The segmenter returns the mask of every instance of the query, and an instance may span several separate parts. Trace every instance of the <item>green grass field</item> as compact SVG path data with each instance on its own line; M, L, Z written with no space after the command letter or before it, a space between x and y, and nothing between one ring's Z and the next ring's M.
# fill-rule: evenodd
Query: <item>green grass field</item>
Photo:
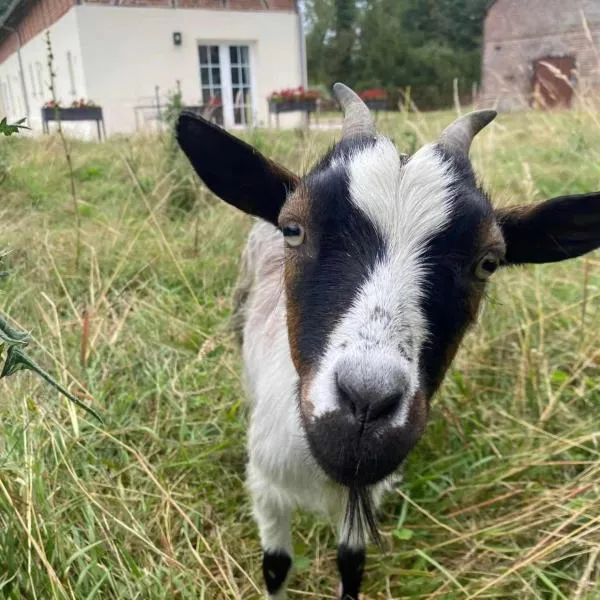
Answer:
M0 383L0 597L14 599L252 599L261 597L260 549L244 486L246 412L241 392L239 355L227 323L240 250L251 221L206 193L181 156L174 154L167 135L115 138L104 144L70 141L78 203L81 251L76 268L77 226L64 153L58 137L0 139L1 248L14 250L3 262L11 277L0 281L0 307L12 324L32 331L31 354L72 391L87 399L106 419L101 427L30 374L20 373ZM440 599L495 598L592 600L600 595L600 254L564 263L503 272L495 276L478 325L469 334L433 406L427 433L405 465L405 483L386 500L380 515L385 550L369 549L364 599ZM539 201L555 195L600 190L600 112L584 109L573 113L502 115L477 138L472 149L473 163L497 205ZM335 597L335 529L310 514L298 514L295 520L296 574L290 585L290 599ZM263 151L299 171L307 168L337 133L254 132L247 137ZM382 116L380 123L404 151L436 137L454 115L446 113Z

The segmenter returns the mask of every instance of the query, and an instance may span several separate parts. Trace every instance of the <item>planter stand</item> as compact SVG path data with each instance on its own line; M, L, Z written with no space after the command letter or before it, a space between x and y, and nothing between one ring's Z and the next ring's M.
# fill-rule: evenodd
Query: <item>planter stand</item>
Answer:
M289 101L279 102L269 101L269 128L271 124L271 114L275 114L276 126L279 130L280 125L279 122L279 114L289 112L298 112L298 111L306 113L308 126L310 123L310 114L316 112L316 100L309 100L305 101Z
M48 122L53 121L95 121L97 126L98 140L102 141L101 130L105 141L106 137L105 126L102 108L97 106L91 106L79 108L42 108L42 124L44 133L49 134Z

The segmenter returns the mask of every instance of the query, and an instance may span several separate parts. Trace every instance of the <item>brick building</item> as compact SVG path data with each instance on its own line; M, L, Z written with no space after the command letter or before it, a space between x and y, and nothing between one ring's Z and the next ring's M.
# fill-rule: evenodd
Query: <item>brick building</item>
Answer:
M296 0L15 0L0 21L0 114L15 120L26 115L35 132L41 130L41 107L49 100L46 31L50 31L56 75L57 96L63 106L69 106L74 100L82 98L102 106L108 133L128 132L156 123L157 105L165 104L167 95L180 88L185 104L200 105L216 100L221 104L216 116L227 128L265 123L268 116L266 96L275 89L302 85L305 81L304 42ZM87 124L68 124L80 131L90 131ZM288 114L288 124L297 124L298 114Z
M566 107L573 105L578 98L600 88L600 0L496 0L489 8L485 19L482 76L482 104L496 106L501 110L510 110L533 106L541 108Z

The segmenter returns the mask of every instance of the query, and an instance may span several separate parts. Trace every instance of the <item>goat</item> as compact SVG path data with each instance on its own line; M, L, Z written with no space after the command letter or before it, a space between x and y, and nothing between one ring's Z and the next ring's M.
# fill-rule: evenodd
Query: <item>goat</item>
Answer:
M424 433L431 398L438 389L467 329L475 320L487 281L499 267L560 261L580 256L600 246L600 192L556 198L534 205L517 206L496 210L477 182L468 156L473 137L497 116L495 110L481 110L460 117L443 131L437 143L426 144L411 156L398 153L392 142L378 133L368 107L346 86L337 82L333 91L344 112L342 137L305 176L298 177L226 131L193 115L182 113L177 124L177 140L197 173L211 191L229 204L258 219L247 238L236 296L234 315L242 343L245 386L251 409L248 437L247 483L263 551L263 574L269 598L284 599L292 563L291 514L297 506L325 513L339 525L337 563L341 581L339 593L344 600L358 600L363 575L367 534L378 536L373 514L388 486L395 481L401 464Z

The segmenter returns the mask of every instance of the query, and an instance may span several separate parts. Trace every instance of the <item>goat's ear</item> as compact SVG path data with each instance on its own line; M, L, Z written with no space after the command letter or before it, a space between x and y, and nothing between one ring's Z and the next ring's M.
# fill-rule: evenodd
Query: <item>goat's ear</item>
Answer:
M511 265L530 263L548 263L561 261L577 257L600 247L600 192L587 194L559 197L538 204L510 207L497 210L496 214L506 242L506 264Z
M294 189L298 182L297 176L265 157L254 148L212 123L193 114L182 112L176 126L176 135L179 144L199 176L210 190L226 202L248 214L257 216L276 225L279 213L289 191Z

